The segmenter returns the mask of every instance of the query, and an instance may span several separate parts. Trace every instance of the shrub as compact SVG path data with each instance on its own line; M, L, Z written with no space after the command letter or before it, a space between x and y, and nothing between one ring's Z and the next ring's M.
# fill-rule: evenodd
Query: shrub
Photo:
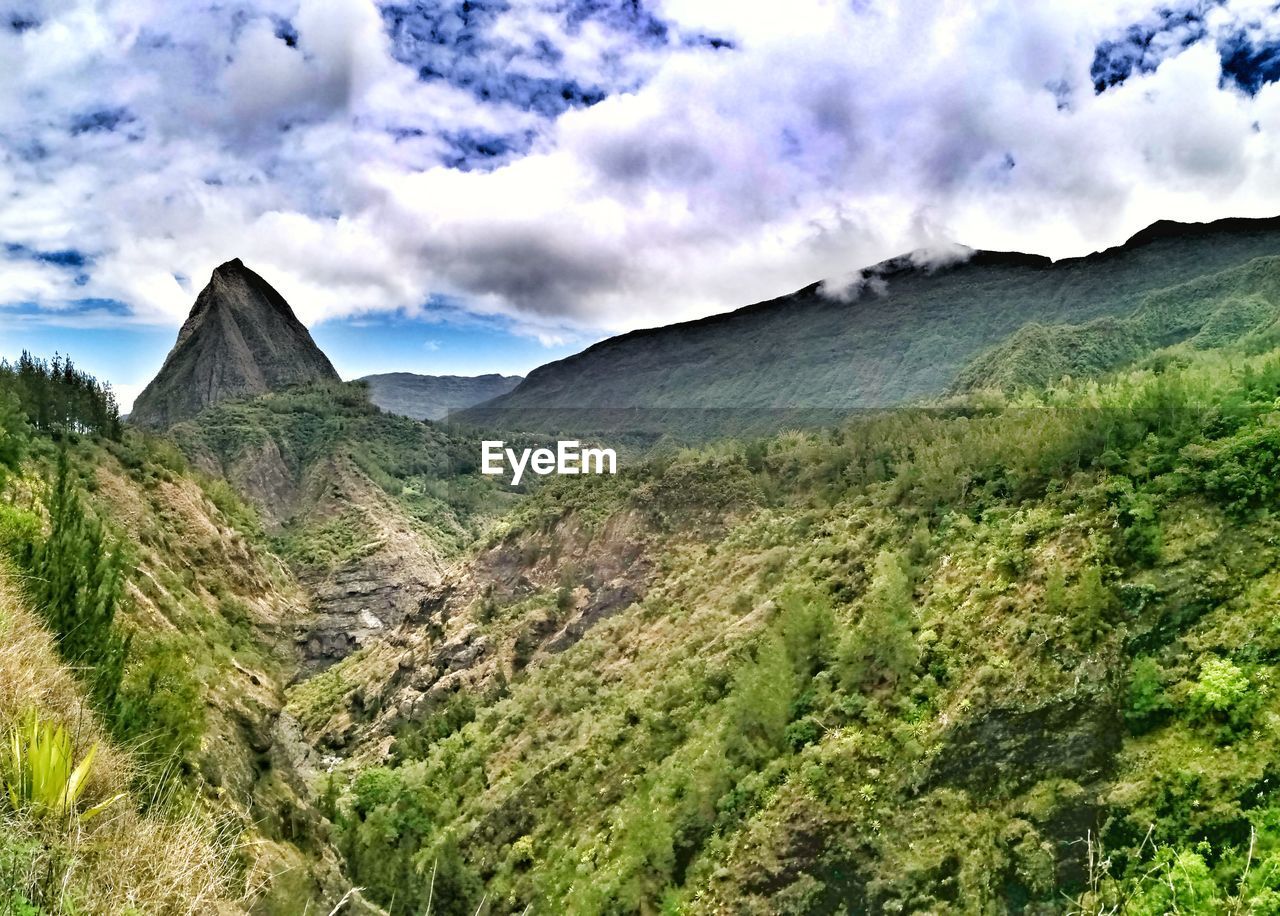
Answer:
M26 421L17 398L9 392L0 390L0 484L4 484L5 473L16 469L24 456L28 443L28 434Z
M1128 695L1128 707L1125 712L1126 719L1135 730L1140 730L1168 709L1168 701L1164 691L1161 667L1152 657L1140 657L1133 662Z
M80 821L88 821L124 797L122 793L77 814L76 806L87 785L99 747L95 742L78 763L74 763L73 740L64 726L40 719L32 710L20 724L10 729L4 778L7 798L14 811L27 814L42 820L67 820L76 815Z
M878 555L872 583L862 603L861 617L841 648L839 662L842 685L851 692L884 681L896 683L916 666L919 654L912 630L914 614L911 585L903 562L898 555L886 551Z
M1245 671L1228 659L1213 658L1204 662L1198 679L1189 693L1189 709L1195 717L1217 723L1222 726L1225 736L1229 736L1247 725L1257 707L1257 699L1251 688L1250 679Z
M112 726L116 737L133 743L145 758L157 761L182 761L198 748L205 722L205 706L200 683L194 675L191 661L176 640L162 640L151 644L126 674L119 693L119 700Z

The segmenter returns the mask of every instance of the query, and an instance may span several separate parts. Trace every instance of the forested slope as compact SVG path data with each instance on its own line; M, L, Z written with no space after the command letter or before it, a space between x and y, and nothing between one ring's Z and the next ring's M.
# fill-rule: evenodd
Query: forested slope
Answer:
M1276 492L1280 471L1280 354L1183 348L1156 366L1009 400L986 394L940 410L900 411L825 432L794 433L658 457L615 480L572 480L542 489L425 611L417 626L332 670L324 690L295 692L292 702L314 739L349 759L327 793L353 878L395 913L433 912L704 913L961 912L1272 912L1280 899L1280 806L1275 775L1280 723Z

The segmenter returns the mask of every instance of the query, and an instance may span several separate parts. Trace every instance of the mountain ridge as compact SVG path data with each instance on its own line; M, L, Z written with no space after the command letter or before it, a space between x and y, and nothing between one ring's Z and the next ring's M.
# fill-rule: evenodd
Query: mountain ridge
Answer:
M460 413L464 422L534 428L565 420L538 414L545 410L595 408L877 408L941 397L970 362L1029 323L1070 324L1133 314L1146 294L1263 256L1280 254L1280 217L1256 219L1234 218L1207 223L1156 222L1116 246L1084 256L1057 260L1018 252L976 251L963 261L933 266L912 255L901 255L860 271L854 279L882 281L846 303L825 295L817 282L784 296L688 322L634 331L603 340L570 357L540 366L511 392Z
M357 380L368 384L371 402L386 411L418 419L437 420L445 418L451 411L472 406L510 391L523 377L489 373L477 376L433 375L408 372L393 372L367 375Z

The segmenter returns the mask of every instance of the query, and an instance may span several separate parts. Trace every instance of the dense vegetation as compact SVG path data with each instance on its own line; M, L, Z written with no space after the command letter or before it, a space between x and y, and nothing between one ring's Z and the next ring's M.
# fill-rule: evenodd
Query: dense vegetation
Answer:
M961 373L954 387L962 391L991 387L1012 388L1041 388L1064 377L1088 377L1135 363L1161 349L1185 341L1191 349L1212 349L1237 344L1258 353L1280 343L1280 289L1277 259L1267 257L1147 295L1133 315L1096 319L1083 325L1026 325L998 347L978 358Z
M389 766L355 768L343 778L334 813L354 878L394 912L473 913L483 901L494 912L868 912L1273 912L1280 895L1280 798L1278 785L1280 629L1275 622L1280 533L1273 510L1280 471L1280 355L1182 348L1152 366L1099 383L1066 384L1012 402L993 395L935 411L898 412L837 429L666 455L616 481L572 481L546 488L513 515L506 537L535 554L570 550L567 531L607 533L619 518L642 515L659 567L645 597L565 650L517 663L522 619L557 613L555 590L504 604L477 600L471 621L507 652L506 677L473 696L467 715L448 705ZM580 576L590 574L591 547L573 553Z
M110 387L89 374L77 369L70 358L56 355L50 360L39 359L24 351L15 365L0 359L0 402L7 398L16 402L34 428L41 431L63 430L72 432L93 433L114 439L120 438L121 427L117 403Z
M270 730L283 703L282 684L295 670L289 625L305 609L297 585L281 562L263 549L257 514L222 481L195 471L172 442L125 428L115 438L79 422L39 429L12 391L0 388L0 737L8 754L0 757L0 785L37 786L13 761L50 757L28 749L68 747L77 766L91 760L79 818L41 816L34 790L0 794L0 913L204 913L253 906L262 913L292 913L296 902L333 905L346 889L331 859L308 859L292 842L315 843L316 821L286 757L271 748ZM82 815L120 797L90 823Z
M115 626L116 611L123 598L125 575L122 546L110 542L102 521L86 512L77 488L66 447L59 452L56 475L48 500L49 535L35 536L24 546L21 556L32 603L44 614L63 658L89 681L91 693L99 708L110 717L115 713L131 640Z
M252 492L260 503L275 504L284 524L273 542L282 555L301 566L328 568L352 557L371 540L370 521L351 512L341 517L311 511L324 497L318 485L307 491L308 482L332 477L332 464L350 461L359 472L391 498L427 542L452 555L471 543L490 517L512 501L510 496L477 473L480 454L478 439L405 417L387 414L371 404L364 383L299 387L251 400L227 401L202 414L198 422L179 425L173 435L192 459L210 458L234 478L237 464L257 462L265 449L286 480L303 482L300 493L290 490Z

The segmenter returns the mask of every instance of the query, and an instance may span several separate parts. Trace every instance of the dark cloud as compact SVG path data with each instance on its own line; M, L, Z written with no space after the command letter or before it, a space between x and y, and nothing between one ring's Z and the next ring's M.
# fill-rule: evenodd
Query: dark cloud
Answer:
M716 50L733 50L737 48L737 44L732 40L725 38L702 34L698 34L685 38L684 45L691 47L706 47Z
M298 31L291 21L283 17L274 17L274 29L273 34L284 43L288 47L292 48L297 47L299 38Z
M583 305L594 295L619 287L627 273L625 253L584 233L578 236L541 225L495 226L482 234L469 235L449 247L427 246L422 255L442 265L442 273L453 284L474 294L498 296L507 301L521 303L523 309L538 316L573 316L584 320L591 317Z

